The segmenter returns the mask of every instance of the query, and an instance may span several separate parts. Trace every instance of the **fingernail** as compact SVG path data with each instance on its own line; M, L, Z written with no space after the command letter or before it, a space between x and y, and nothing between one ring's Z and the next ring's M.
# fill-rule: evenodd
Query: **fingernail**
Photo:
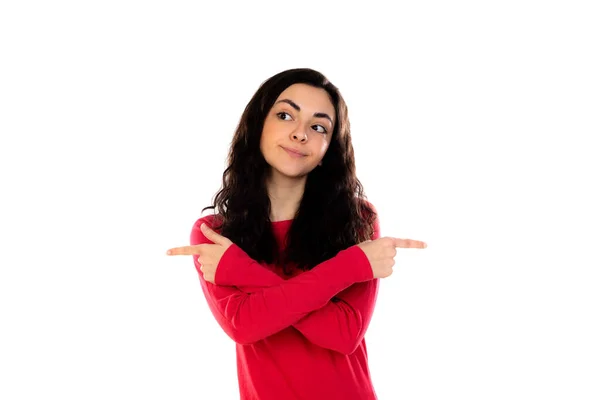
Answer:
M171 251L169 249L166 253L167 255L171 255Z

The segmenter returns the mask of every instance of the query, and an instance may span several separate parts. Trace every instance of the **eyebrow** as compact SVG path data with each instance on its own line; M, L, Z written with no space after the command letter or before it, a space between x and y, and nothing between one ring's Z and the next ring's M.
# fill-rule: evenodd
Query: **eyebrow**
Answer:
M296 103L289 99L284 99L277 101L275 104L282 102L284 102L288 104L298 111L302 110L301 109ZM327 114L325 113L317 112L313 114L313 116L319 118L324 118L328 119L331 123L333 126L333 121L331 117Z

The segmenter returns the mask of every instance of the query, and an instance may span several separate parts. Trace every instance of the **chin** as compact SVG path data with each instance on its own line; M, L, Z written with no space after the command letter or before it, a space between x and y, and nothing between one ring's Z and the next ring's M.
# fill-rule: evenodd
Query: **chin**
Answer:
M299 179L306 177L310 171L301 170L289 168L277 168L273 167L273 170L279 175L284 176L288 178L292 178Z

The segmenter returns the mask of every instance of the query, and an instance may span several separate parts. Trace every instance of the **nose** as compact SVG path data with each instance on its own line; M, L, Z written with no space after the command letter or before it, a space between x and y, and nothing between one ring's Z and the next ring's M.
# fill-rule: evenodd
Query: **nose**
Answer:
M303 143L307 141L308 137L308 136L305 131L301 128L299 128L291 133L292 139L294 141L299 141Z

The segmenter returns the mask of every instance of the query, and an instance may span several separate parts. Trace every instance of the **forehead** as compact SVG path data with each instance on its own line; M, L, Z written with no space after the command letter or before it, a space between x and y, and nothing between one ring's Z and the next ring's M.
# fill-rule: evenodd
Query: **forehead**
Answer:
M279 96L276 101L283 99L289 99L293 101L300 107L302 111L317 112L324 112L328 114L333 118L335 115L335 109L326 90L305 84L293 84L284 90Z

